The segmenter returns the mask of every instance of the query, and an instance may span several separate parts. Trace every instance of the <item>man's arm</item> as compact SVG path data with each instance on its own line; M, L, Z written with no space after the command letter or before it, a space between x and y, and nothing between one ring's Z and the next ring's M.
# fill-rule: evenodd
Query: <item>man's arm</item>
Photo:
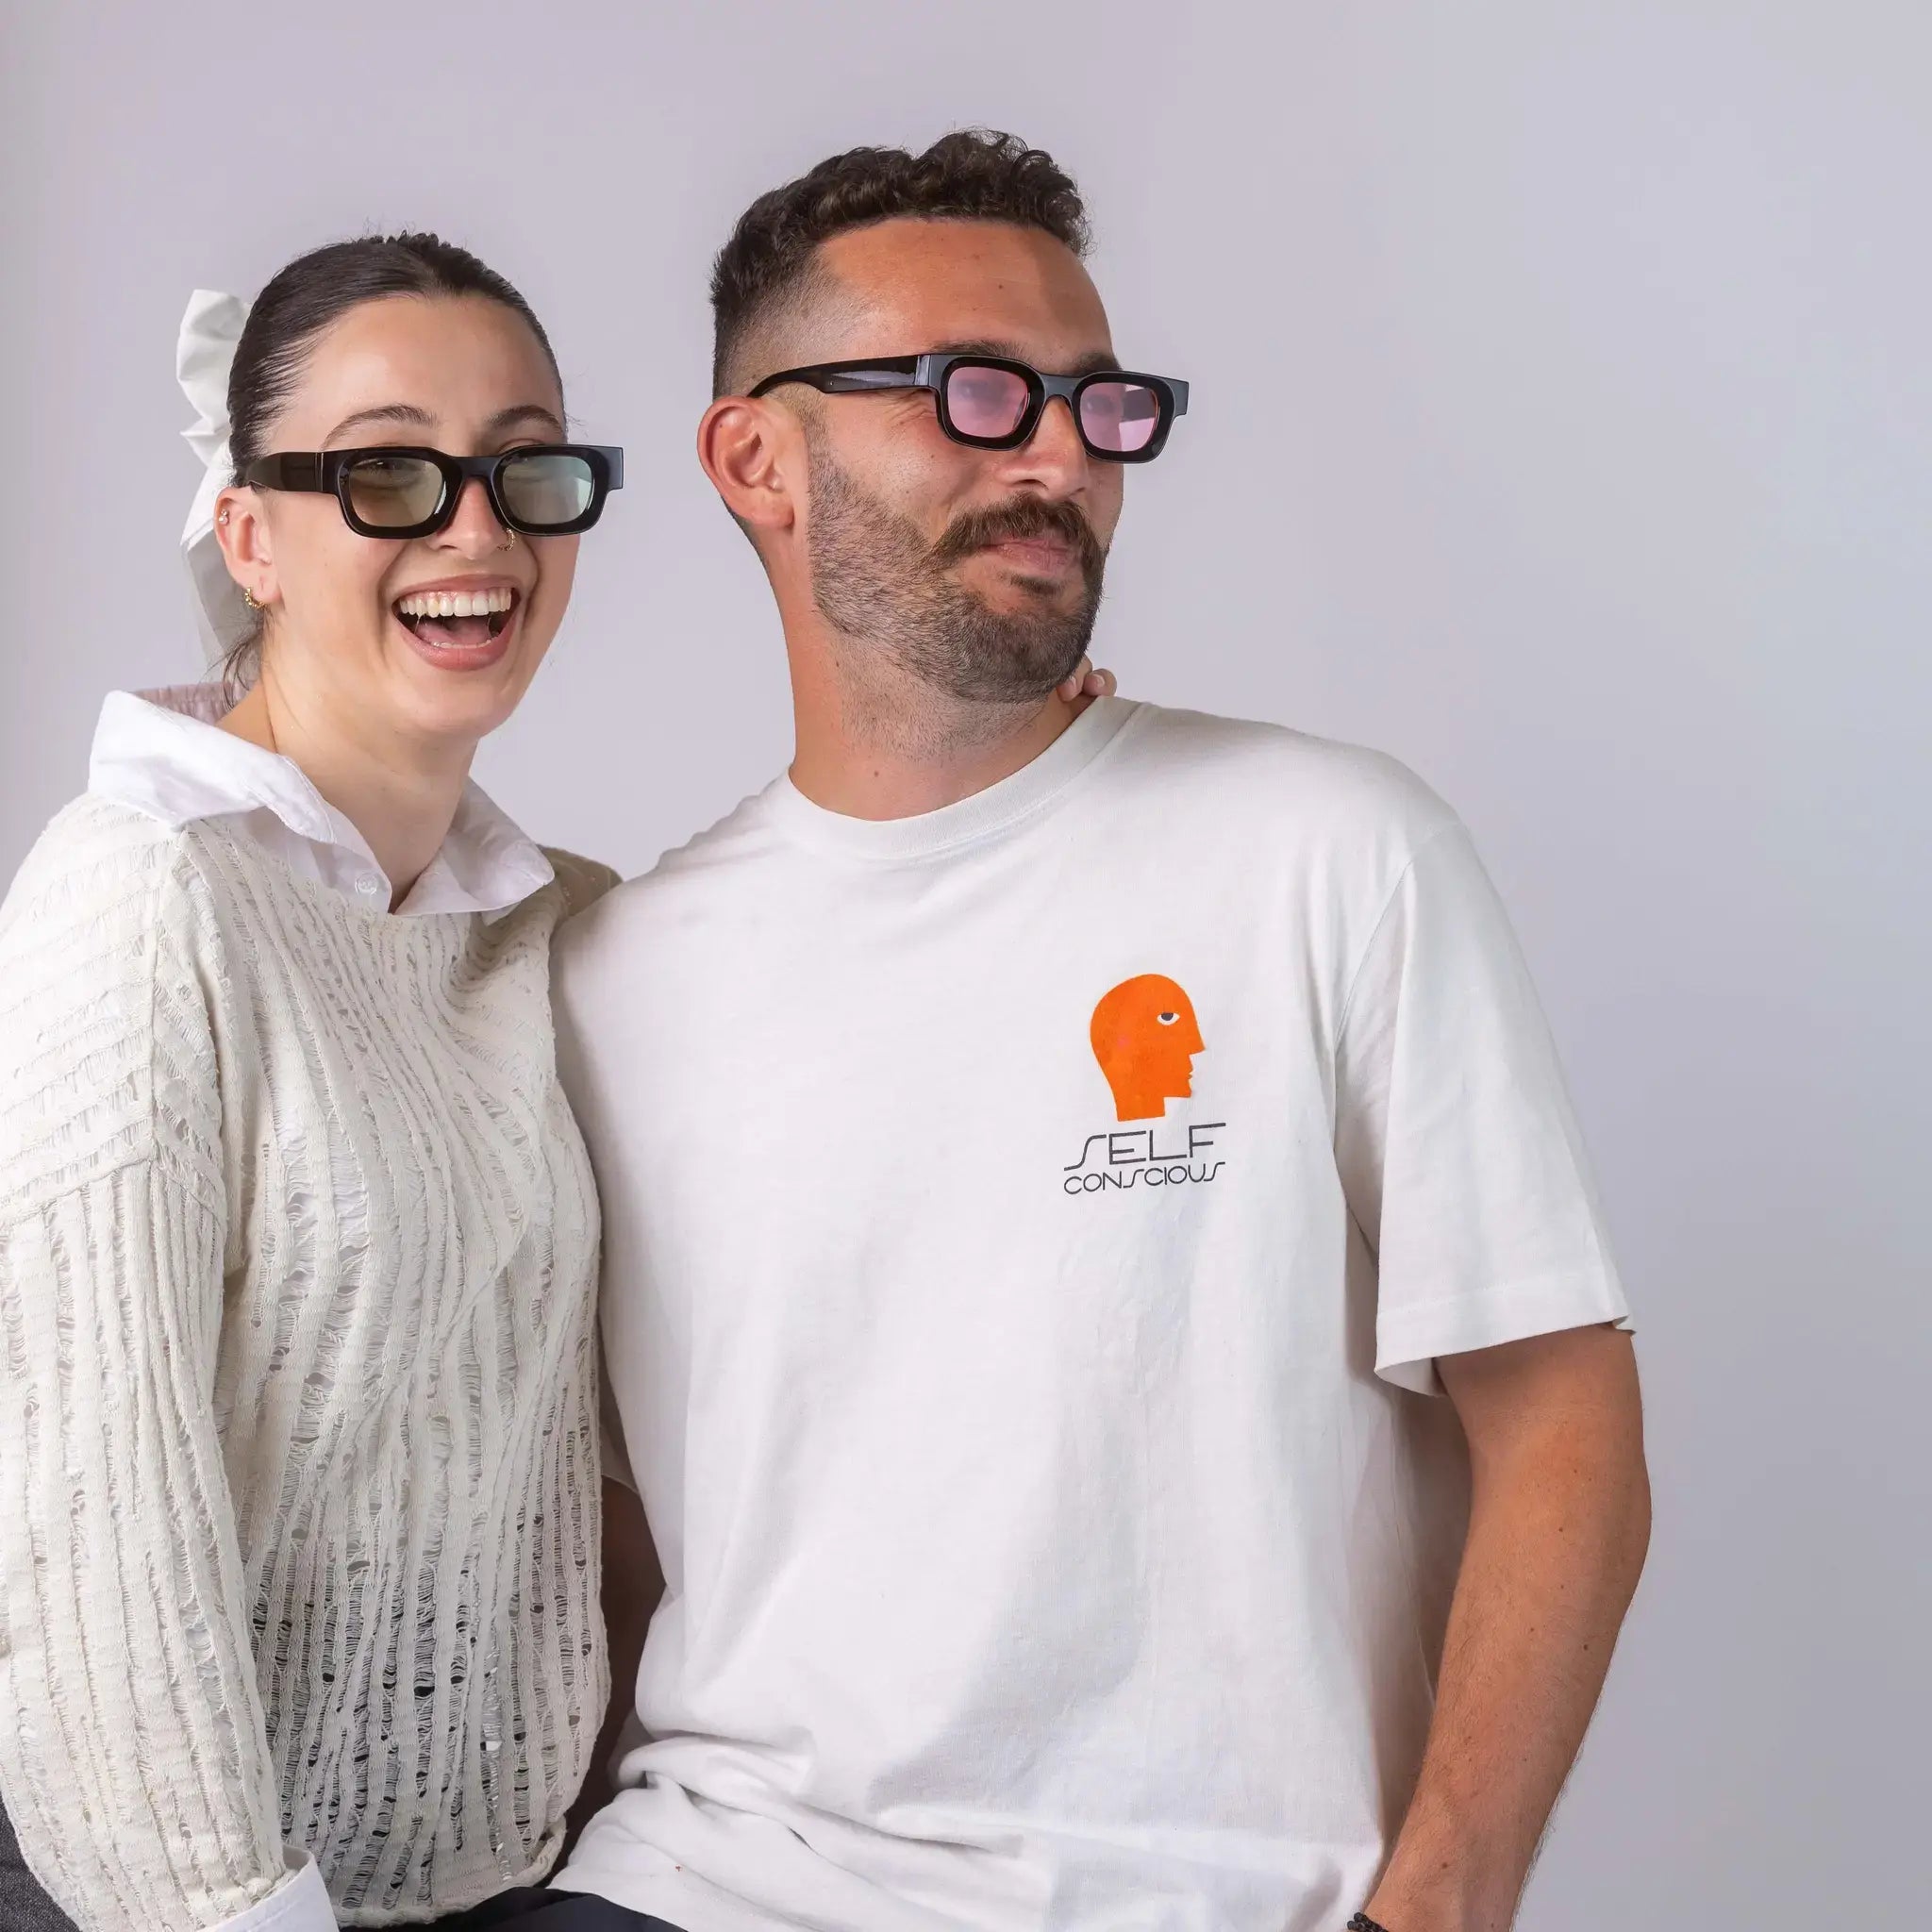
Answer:
M1438 1370L1468 1436L1474 1486L1471 1523L1446 1633L1437 1705L1417 1788L1387 1870L1365 1910L1390 1932L1507 1932L1543 1829L1585 1733L1648 1547L1650 1507L1635 1356L1626 1335L1591 1326L1441 1358Z

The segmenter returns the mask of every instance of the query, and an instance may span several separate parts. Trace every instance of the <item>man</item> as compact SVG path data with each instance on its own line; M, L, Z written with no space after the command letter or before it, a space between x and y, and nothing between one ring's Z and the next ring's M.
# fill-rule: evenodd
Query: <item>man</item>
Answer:
M1358 1910L1395 1932L1503 1928L1597 1694L1648 1537L1639 1403L1624 1308L1549 1041L1505 920L1458 822L1391 760L1281 730L1105 700L1079 715L1056 692L1089 641L1127 468L1184 431L1185 384L1120 372L1073 182L1012 138L955 133L923 155L859 149L755 203L718 260L716 398L700 427L700 458L768 574L783 622L798 719L791 773L573 926L559 955L566 1063L603 1187L608 1374L668 1581L637 1683L647 1734L558 1882L698 1932L1090 1928L1094 1932L1336 1932Z

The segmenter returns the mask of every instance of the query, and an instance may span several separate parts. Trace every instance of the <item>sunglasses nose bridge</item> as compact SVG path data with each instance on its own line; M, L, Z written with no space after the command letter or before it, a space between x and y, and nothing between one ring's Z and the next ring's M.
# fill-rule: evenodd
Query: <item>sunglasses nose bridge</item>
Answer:
M459 476L446 501L445 513L436 535L463 534L475 525L476 502L480 500L484 527L475 533L491 548L499 548L512 529L499 498L493 468L469 471Z
M1085 460L1091 453L1080 423L1077 402L1074 395L1060 390L1051 390L1044 393L1033 407L1016 446L1037 456L1053 454L1053 445L1063 441L1059 436L1048 434L1048 425L1054 406L1057 402L1064 407L1066 429L1065 441Z

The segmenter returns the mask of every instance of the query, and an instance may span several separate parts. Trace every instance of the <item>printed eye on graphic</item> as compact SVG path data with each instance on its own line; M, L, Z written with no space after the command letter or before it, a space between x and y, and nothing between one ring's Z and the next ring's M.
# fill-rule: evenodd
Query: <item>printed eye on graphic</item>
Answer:
M1144 974L1119 984L1104 996L1093 1013L1091 1035L1093 1051L1113 1095L1118 1118L1122 1122L1164 1117L1167 1100L1191 1097L1192 1057L1207 1050L1190 997L1175 981L1160 974Z

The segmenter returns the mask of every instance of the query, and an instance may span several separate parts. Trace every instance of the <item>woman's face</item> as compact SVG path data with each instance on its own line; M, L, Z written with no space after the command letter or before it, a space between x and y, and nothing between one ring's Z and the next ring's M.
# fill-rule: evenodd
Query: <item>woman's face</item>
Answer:
M452 521L436 535L406 541L364 537L349 529L335 495L239 488L224 494L222 534L232 572L268 611L263 671L279 698L419 739L474 741L504 722L519 703L554 637L571 594L579 538L515 536L497 522L482 484L469 480ZM353 308L324 332L262 441L262 454L393 445L428 446L456 457L563 440L562 397L545 353L526 324L511 310L487 298L391 296ZM435 591L509 607L469 617L424 617L412 601Z

